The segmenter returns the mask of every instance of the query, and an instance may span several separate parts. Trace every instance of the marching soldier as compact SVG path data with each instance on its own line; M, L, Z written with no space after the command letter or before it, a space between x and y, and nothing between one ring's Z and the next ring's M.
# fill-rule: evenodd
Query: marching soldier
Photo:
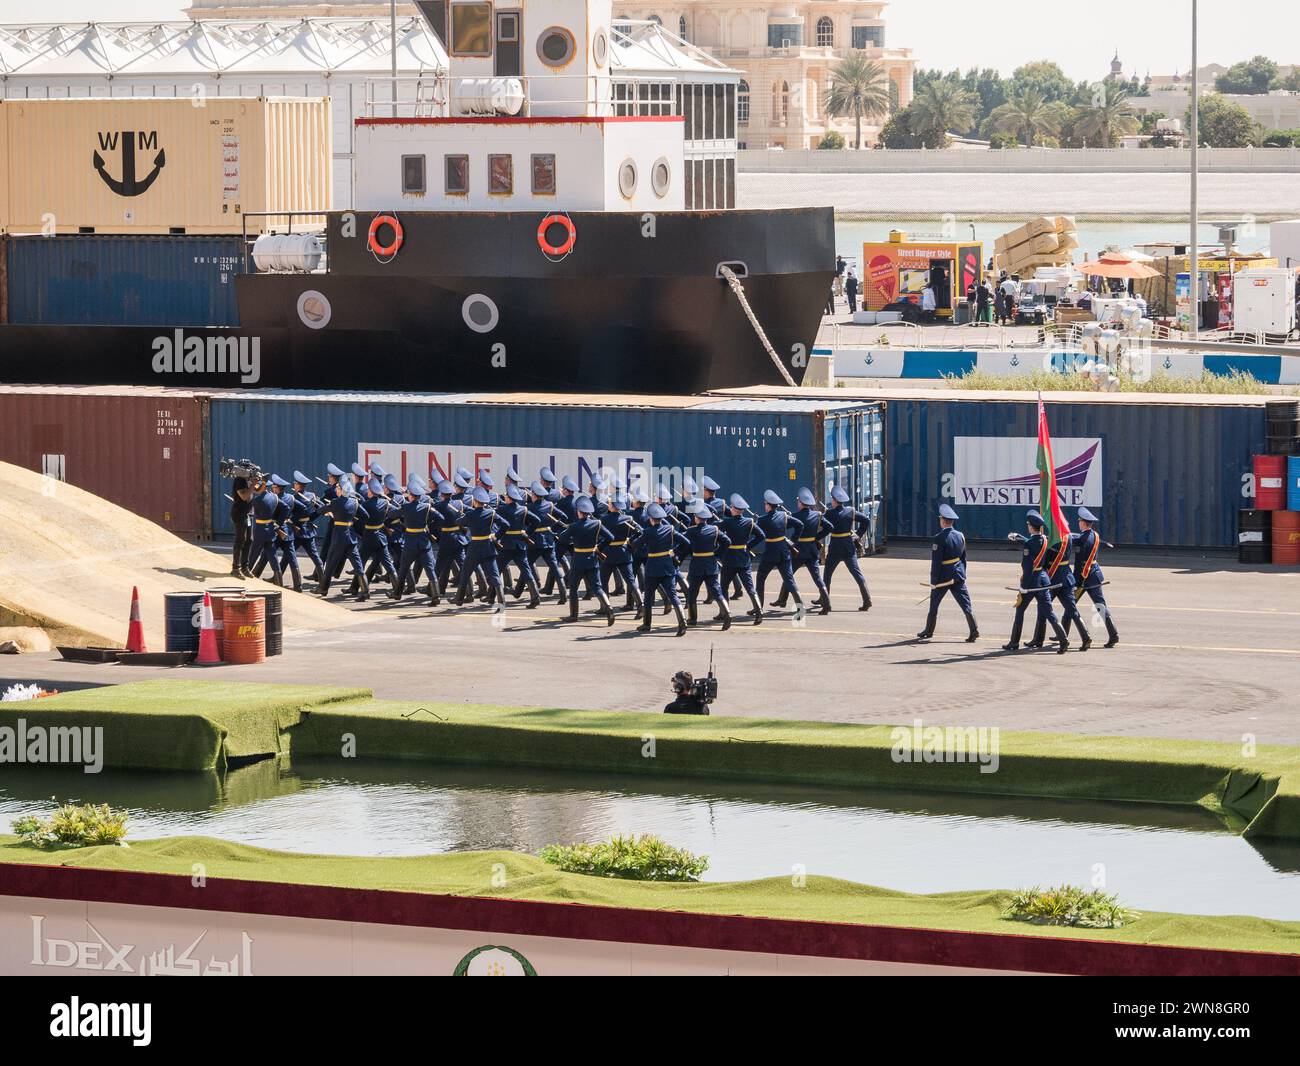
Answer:
M437 596L445 595L448 583L454 570L458 578L464 567L467 540L463 525L463 507L455 492L455 487L451 481L442 480L437 485L439 500L433 505L430 521L437 535L437 551L435 563L435 582L433 590Z
M850 497L847 491L838 485L831 490L832 505L828 507L823 517L828 526L829 532L824 579L828 595L833 574L839 565L843 564L857 584L862 600L859 611L869 611L872 603L865 578L861 571L857 556L860 539L869 531L870 525L868 516L848 505Z
M750 600L751 608L748 614L754 618L754 625L760 625L763 619L763 613L754 585L752 573L752 553L755 547L764 544L763 535L754 517L749 512L747 501L738 494L732 494L729 500L729 513L720 524L720 528L730 541L722 563L721 584L741 587Z
M329 517L330 505L337 496L339 491L339 481L346 473L333 462L327 464L327 474L326 487L321 496L321 514L327 519L324 539L319 551L321 558L328 558L330 551L330 546L334 528L334 522Z
M788 591L796 604L795 617L802 618L806 611L793 576L789 535L798 536L803 525L785 510L782 499L772 489L764 492L765 512L757 521L765 542L763 555L758 570L757 589L760 608L764 600L764 592L767 576L773 569L777 569L782 579L782 591Z
M822 542L830 534L830 527L816 507L816 500L812 492L806 487L800 489L797 498L801 506L791 517L802 525L793 549L792 574L796 576L801 567L808 569L819 595L812 605L821 608L820 613L824 615L830 613L831 608L827 586L823 580L819 564ZM784 585L773 607L782 608L786 605L786 590Z
M363 516L363 535L361 543L361 555L363 562L368 565L372 559L378 561L382 573L386 575L390 585L388 596L394 599L399 597L399 585L387 538L384 533L390 511L394 506L383 493L383 485L378 477L373 476L366 482L366 495L359 505L359 511ZM377 468L377 464L372 464L372 470Z
M318 593L323 598L327 596L332 579L341 571L345 561L350 562L359 601L368 599L369 591L364 575L364 565L361 558L354 523L355 517L360 508L350 478L343 474L338 483L336 497L330 502L329 509L334 531Z
M594 517L595 505L588 496L578 496L574 504L575 518L557 537L557 545L571 552L569 572L569 622L578 621L578 588L583 583L587 593L596 597L600 604L600 612L606 619L607 626L613 626L615 619L613 610L602 584L598 555L600 548L613 539L607 527Z
M1081 531L1076 538L1073 578L1076 586L1075 597L1076 601L1086 594L1091 598L1096 608L1102 615L1108 636L1105 648L1112 648L1119 643L1118 632L1102 591L1105 580L1100 565L1096 562L1102 541L1095 528L1098 519L1086 508L1081 506L1077 512L1078 523Z
M264 568L269 565L273 573L272 583L278 586L283 585L279 548L283 535L277 516L280 511L280 491L289 484L275 474L270 480L262 484L260 492L255 492L253 499L253 535L254 575L259 576Z
M1080 651L1087 651L1093 643L1076 603L1076 586L1069 559L1072 546L1077 542L1078 535L1067 532L1054 550L1049 549L1049 559L1046 570L1051 585L1058 586L1052 590L1051 597L1060 603L1062 611L1062 629L1068 638L1072 623L1077 624L1081 640ZM1026 647L1040 649L1044 646L1045 625L1040 621L1036 621L1033 639Z
M717 521L721 522L726 516L726 505L724 501L718 494L720 490L720 484L708 475L701 475L700 486L702 490L702 499Z
M951 593L965 615L969 632L966 643L973 643L978 639L979 633L966 583L966 542L963 534L954 527L959 516L952 507L944 503L939 509L941 531L933 538L930 575L930 602L925 628L918 635L919 640L928 640L933 636L940 605L945 595Z
M1031 601L1037 605L1037 619L1050 626L1058 645L1058 654L1067 653L1069 643L1055 614L1049 593L1051 584L1045 569L1048 546L1043 530L1045 521L1037 511L1031 511L1025 516L1029 535L1024 541L1021 564L1021 575L1011 636L1003 651L1018 651L1025 613Z
M519 586L526 587L530 594L528 609L535 609L540 603L540 592L535 574L529 558L529 549L532 544L531 534L538 524L537 516L524 504L525 496L518 484L508 480L505 492L506 498L497 509L498 516L504 521L506 528L497 535L500 552L499 564L505 573L511 564L517 565L519 570Z
M567 589L564 575L556 551L556 533L566 524L557 507L549 498L549 490L544 481L539 478L530 485L528 509L536 519L532 532L532 543L529 550L529 560L536 576L536 564L538 560L546 562L548 572L547 584L540 594L549 596L558 584L558 604L563 605L567 599ZM514 591L516 598L522 594L522 587L518 582ZM543 472L551 472L543 467Z
M686 620L677 596L677 563L675 557L676 550L689 548L689 542L669 519L667 513L660 503L652 503L646 507L647 524L638 538L635 547L638 554L645 562L645 582L643 596L642 622L637 632L651 632L653 605L655 590L661 591L666 604L676 613L678 638L686 633Z
M427 494L427 487L419 475L413 474L409 478L404 499L398 511L403 533L400 562L398 566L398 582L399 594L415 589L419 582L419 575L422 570L428 575L430 606L437 606L439 601L435 562L430 535L429 523L433 515L433 506Z
M630 541L641 532L641 528L626 510L628 500L622 493L615 493L608 501L606 512L601 519L613 538L605 548L600 563L602 582L608 589L611 574L620 576L626 593L624 608L639 614L641 610L642 598L634 567L632 552L628 546Z
M469 599L474 573L479 572L487 583L490 603L493 598L504 607L504 591L497 561L496 535L508 527L490 504L491 496L487 488L480 485L472 489L470 510L463 513L463 522L469 539L465 559L460 572L460 581L454 605L461 606Z
M304 549L315 570L307 577L308 581L319 582L324 562L316 549L316 522L325 509L325 504L314 494L305 491L311 482L301 471L295 470L292 488L290 520L291 524L295 559L299 548Z
M690 546L687 599L689 625L697 625L697 596L701 585L707 586L718 605L719 613L714 620L721 621L723 632L730 628L732 619L727 600L722 593L719 577L720 569L718 557L730 548L730 540L718 524L709 524L714 514L703 500L695 499L687 507L694 520L692 526L685 535Z

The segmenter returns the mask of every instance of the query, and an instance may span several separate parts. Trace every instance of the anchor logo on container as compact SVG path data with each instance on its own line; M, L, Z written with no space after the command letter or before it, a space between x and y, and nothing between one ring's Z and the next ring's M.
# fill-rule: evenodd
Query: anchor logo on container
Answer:
M1168 355L1166 355L1163 361L1162 365L1165 370L1170 370L1173 365L1171 357Z
M873 355L869 350L865 357L865 363L868 365L872 365L875 360Z
M1013 367L1017 367L1021 364L1017 354L1013 353L1009 365Z
M100 132L98 136L99 148L93 153L93 164L100 177L110 189L118 195L125 197L139 196L148 190L156 180L166 163L165 153L158 145L158 131L138 131L124 130L119 132ZM153 169L142 180L136 177L136 161L137 137L141 151L157 148ZM119 136L121 145L122 175L120 180L114 178L107 172L107 165L101 151L110 152L118 150Z

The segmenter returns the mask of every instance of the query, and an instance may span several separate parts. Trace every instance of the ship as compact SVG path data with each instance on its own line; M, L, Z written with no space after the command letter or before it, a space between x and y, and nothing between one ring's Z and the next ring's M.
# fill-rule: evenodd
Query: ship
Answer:
M807 366L833 277L835 218L828 208L746 210L735 206L735 86L653 83L614 72L610 54L637 31L612 15L610 0L551 0L546 5L422 0L416 8L449 57L431 92L377 98L354 123L353 208L317 214L285 212L283 229L249 240L248 269L235 279L239 322L194 328L23 325L0 327L0 371L6 381L276 388L693 393L715 388L799 383Z

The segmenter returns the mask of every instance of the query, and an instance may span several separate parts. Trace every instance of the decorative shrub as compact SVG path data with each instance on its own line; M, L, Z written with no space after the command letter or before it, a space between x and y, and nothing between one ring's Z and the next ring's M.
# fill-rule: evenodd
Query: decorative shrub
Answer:
M1002 916L1006 920L1026 921L1037 924L1094 928L1119 928L1134 921L1139 917L1138 913L1122 906L1115 895L1106 893L1099 889L1088 891L1073 885L1063 885L1053 888L1035 887L1016 893Z
M655 835L648 834L638 837L617 835L608 841L595 844L549 845L540 851L542 859L564 871L597 876L649 881L696 881L708 867L708 859L670 845Z
M76 805L68 803L58 808L48 819L26 816L16 819L13 824L14 832L25 842L41 847L65 846L70 847L122 845L127 831L127 812L113 810L107 805Z

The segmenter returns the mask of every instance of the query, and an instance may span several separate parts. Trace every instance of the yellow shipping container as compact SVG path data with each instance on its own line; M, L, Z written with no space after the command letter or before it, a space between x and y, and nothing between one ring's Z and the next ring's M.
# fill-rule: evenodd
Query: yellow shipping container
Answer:
M1 144L0 187L0 220L11 233L94 231L98 233L240 233L245 213L290 210L322 211L330 208L332 193L332 130L329 99L184 97L8 100L0 111L9 144ZM284 225L284 219L249 218L249 233Z
M0 234L8 232L9 207L8 173L9 169L8 132L5 100L0 98Z

